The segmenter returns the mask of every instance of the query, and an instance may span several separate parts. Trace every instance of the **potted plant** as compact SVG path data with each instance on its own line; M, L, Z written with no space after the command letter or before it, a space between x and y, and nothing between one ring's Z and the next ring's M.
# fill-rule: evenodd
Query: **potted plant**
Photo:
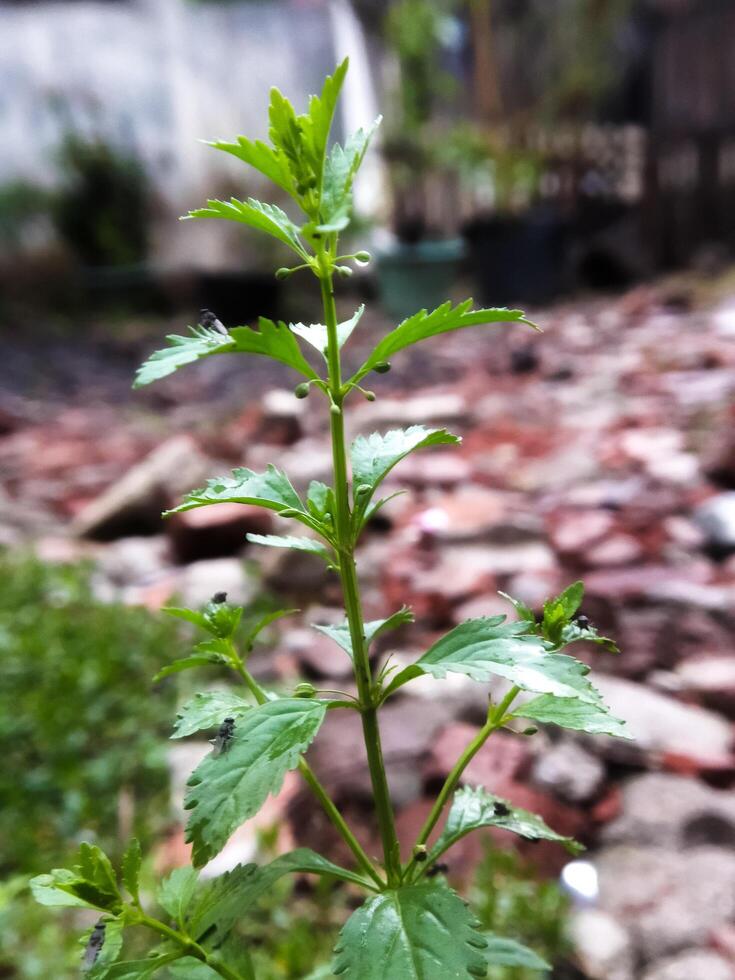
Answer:
M432 308L447 299L455 279L465 250L461 237L447 232L447 215L441 212L444 187L456 179L456 155L448 151L457 130L446 111L454 88L454 79L442 66L442 57L447 43L446 30L454 4L451 0L399 0L389 8L385 21L385 38L392 57L389 106L393 109L387 114L383 149L391 185L392 235L378 252L378 276L380 297L386 312L403 319L422 304Z

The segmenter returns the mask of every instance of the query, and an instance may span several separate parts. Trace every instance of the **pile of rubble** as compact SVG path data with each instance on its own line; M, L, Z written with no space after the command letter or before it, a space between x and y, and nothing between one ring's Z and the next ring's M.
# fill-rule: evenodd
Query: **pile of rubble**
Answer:
M591 980L733 980L735 955L735 755L733 748L735 698L735 305L704 311L668 307L658 292L646 288L609 303L582 301L539 314L541 338L491 327L449 336L432 344L432 376L441 382L418 388L417 363L409 361L375 384L379 400L355 404L349 425L354 433L419 422L444 425L464 438L461 448L409 457L390 478L408 491L387 506L365 536L359 556L368 619L411 604L417 622L378 646L377 655L408 661L454 624L468 617L509 611L498 589L536 606L578 577L586 582L585 614L623 650L621 655L589 652L598 685L614 714L628 720L634 743L548 730L526 740L498 733L467 769L467 778L540 813L554 828L587 842L599 879L599 899L575 912L574 931L581 965ZM164 425L137 409L63 405L51 416L21 400L0 416L0 465L7 479L0 501L0 542L15 546L33 536L38 553L52 561L87 553L96 559L99 594L156 608L174 596L188 605L202 603L217 589L246 604L267 589L304 611L284 622L272 652L255 656L264 680L287 685L304 676L325 688L349 686L350 664L337 646L307 625L340 620L338 583L310 555L244 545L246 532L282 532L287 522L256 508L225 505L184 513L162 524L158 515L182 493L235 464L260 469L273 460L299 485L329 476L330 455L322 408L275 388L237 414L198 423L195 435L160 435ZM404 840L424 821L431 796L486 714L487 690L461 677L438 683L424 677L383 710L384 752ZM348 815L369 839L369 786L356 715L332 711L309 758ZM300 842L323 845L331 830L291 779L272 814L291 816L289 833ZM452 873L462 877L477 856L479 843L470 837L451 854ZM543 870L556 874L566 858L544 841L528 852ZM189 772L200 746L179 746L173 759L178 776ZM167 413L174 429L192 421L172 399ZM229 859L247 857L253 836L233 840ZM216 382L216 359L202 366Z

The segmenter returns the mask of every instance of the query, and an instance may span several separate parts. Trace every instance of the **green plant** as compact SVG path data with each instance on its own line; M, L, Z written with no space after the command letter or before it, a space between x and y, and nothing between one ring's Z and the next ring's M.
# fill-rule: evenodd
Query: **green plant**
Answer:
M3 666L0 687L0 801L0 874L37 872L62 858L71 841L86 835L114 850L120 835L121 815L127 813L138 835L147 845L168 819L166 744L167 721L175 705L174 689L161 684L150 697L143 698L161 650L175 648L182 642L173 624L140 609L95 601L90 588L91 569L85 565L48 565L28 555L0 554L0 662Z
M347 618L341 626L320 627L352 660L357 694L322 692L301 684L286 698L264 690L248 669L248 656L261 624L255 624L241 644L234 639L242 611L218 593L203 611L176 610L207 635L192 656L168 665L166 673L209 664L231 672L243 681L244 695L218 692L199 693L179 711L174 738L202 730L216 731L213 748L190 777L186 803L194 866L176 870L159 887L160 919L149 914L139 887L140 848L134 840L122 860L122 884L104 852L83 843L75 866L37 877L32 884L38 901L51 905L87 905L102 916L89 938L86 955L89 978L143 978L168 968L172 977L253 978L254 970L247 946L237 940L234 924L281 878L295 872L330 876L367 895L341 931L331 972L358 980L387 980L483 977L494 963L545 966L531 951L482 930L466 903L436 874L440 858L456 841L477 828L497 826L527 838L558 841L573 852L579 845L553 831L541 819L482 788L460 787L466 766L495 730L541 722L589 732L625 735L623 723L611 717L587 676L589 668L561 650L580 639L615 648L578 614L584 590L579 582L545 604L540 621L526 605L512 600L519 618L508 623L503 616L478 618L458 625L403 671L390 664L375 672L368 651L375 637L413 619L405 607L383 620L364 623L354 551L363 528L387 498L377 498L378 488L393 467L414 450L459 442L445 430L418 426L354 439L349 453L352 475L349 479L343 414L349 397L376 398L359 384L368 374L388 371L391 357L428 338L477 324L530 324L519 310L472 308L471 301L417 313L386 334L354 374L343 380L341 350L358 324L363 309L341 323L336 313L334 278L350 274L349 262L368 262L368 254L339 255L338 237L349 221L351 186L371 136L362 130L342 145L328 146L331 121L347 66L344 62L300 117L278 90L271 92L269 145L239 137L236 142L212 144L261 171L293 198L306 219L298 226L281 209L252 200L212 201L189 217L231 219L271 235L298 256L297 266L277 270L280 279L302 269L314 274L321 288L325 324L284 324L260 318L258 330L243 326L227 330L211 315L188 336L176 336L140 368L136 384L145 385L203 357L232 352L259 354L279 361L303 376L294 393L302 399L315 389L327 402L331 430L333 486L312 481L303 497L274 465L261 474L242 467L189 494L175 512L227 502L262 506L305 527L310 536L250 536L261 545L307 550L340 576ZM382 754L379 709L415 678L426 674L441 678L453 670L484 684L498 676L509 683L507 694L489 703L486 722L464 750L445 782L406 862L402 861ZM300 772L354 855L354 870L337 866L309 849L295 850L263 865L240 866L218 878L199 880L197 870L217 854L237 827L255 813L292 768ZM379 862L367 854L304 757L328 711L356 711L361 719L382 852ZM120 960L124 929L145 927L159 939L149 956L139 961ZM327 367L322 375L305 358L297 339L317 349ZM449 808L440 836L433 834Z

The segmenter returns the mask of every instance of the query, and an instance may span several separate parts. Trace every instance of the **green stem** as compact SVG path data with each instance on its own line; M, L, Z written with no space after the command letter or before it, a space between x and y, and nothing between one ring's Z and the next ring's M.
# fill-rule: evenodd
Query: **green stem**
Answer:
M358 864L367 875L382 889L384 884L366 853L357 840L326 790L305 759L301 757L299 761L299 771L322 805L326 813L352 852ZM264 704L268 700L266 694L235 653L237 666L236 670L252 694L258 704Z
M513 686L498 706L489 710L486 723L463 751L442 787L416 841L416 847L425 846L443 811L444 807L456 788L467 765L482 747L493 732L502 726L505 722L508 709L520 691L519 687ZM404 880L411 873L417 864L415 855L404 870Z
M331 403L330 413L336 511L335 520L340 575L353 652L355 677L361 706L361 714L366 752L389 887L399 884L401 872L399 847L382 750L367 646L364 634L364 624L355 564L351 521L344 426L342 407L344 397L337 329L337 319L331 270L322 262L320 281L328 343L329 388Z
M233 971L223 963L210 959L206 950L188 936L173 929L156 919L143 913L140 920L141 924L162 936L176 943L184 949L185 954L197 959L206 964L217 973L228 980L242 980L241 976Z

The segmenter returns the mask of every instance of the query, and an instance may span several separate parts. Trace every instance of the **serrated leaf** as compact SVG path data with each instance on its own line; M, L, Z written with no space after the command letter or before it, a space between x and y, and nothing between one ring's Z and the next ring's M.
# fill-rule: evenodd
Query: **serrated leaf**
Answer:
M209 146L228 153L238 158L258 171L288 193L294 196L294 186L287 162L281 153L261 141L252 141L243 136L238 136L234 142L220 140L212 141L205 141Z
M101 980L109 976L109 970L118 958L122 949L124 924L121 920L102 920L104 927L104 939L102 945L96 952L87 948L93 932L99 926L91 926L80 939L80 944L84 946L85 950L82 961L82 973L86 980Z
M584 848L571 838L558 834L546 825L542 818L528 811L515 807L506 800L492 794L483 788L465 787L456 792L442 833L430 851L427 864L434 861L467 834L477 829L491 827L507 830L529 840L542 839L559 842L572 853L577 853Z
M304 537L265 535L249 533L245 536L250 543L271 547L283 548L308 552L316 555L328 562L334 561L328 549L322 542Z
M191 328L191 336L167 335L169 346L155 352L138 368L133 387L139 388L159 380L173 373L184 366L211 355L235 351L235 341L216 330L201 327Z
M420 424L404 429L394 429L383 434L375 432L368 436L358 436L351 445L353 493L355 499L353 520L355 528L359 530L367 519L377 508L370 510L371 501L376 489L392 469L411 452L439 445L457 444L462 440L443 429L430 429Z
M386 696L413 678L427 673L441 679L449 672L461 673L477 681L488 682L493 675L503 677L522 689L538 693L551 693L560 697L577 698L597 705L602 700L587 678L590 667L568 656L547 651L541 638L524 632L529 625L524 622L504 623L504 616L471 619L456 627L438 641L414 664L406 668L397 675L386 690Z
M332 146L325 164L320 214L323 228L348 220L352 205L352 187L355 176L363 160L371 139L381 120L379 116L368 130L360 129L349 137L343 147L337 143Z
M553 969L550 965L531 949L513 939L487 934L488 945L485 951L488 964L494 966L516 967L540 971L547 971Z
M188 865L173 870L159 885L156 897L158 903L182 928L186 920L189 908L196 892L198 883L198 874L196 870Z
M609 714L607 707L601 701L593 704L574 698L561 698L550 695L542 695L519 706L513 713L514 717L536 721L547 724L554 724L564 728L585 732L589 734L600 734L629 739L634 737L625 729L625 722Z
M38 875L31 880L30 885L34 897L40 904L53 907L82 906L116 914L121 910L122 902L114 871L108 857L96 846L83 842L80 846L77 865L72 869L53 869L50 874Z
M298 765L299 757L308 747L315 736L324 718L326 707L323 702L312 699L280 699L253 708L237 723L226 751L208 755L199 765L189 779L185 808L191 811L187 827L186 839L193 844L193 862L198 868L220 851L234 830L258 811L269 794L278 792L286 772Z
M498 323L521 323L532 327L536 326L527 319L522 311L502 308L494 308L475 310L471 309L473 301L469 299L453 307L449 300L430 313L422 310L405 320L383 338L350 381L357 382L375 368L376 364L388 360L395 354L407 347L423 340L440 334L475 325Z
M201 666L205 666L213 664L223 666L230 666L230 661L225 655L215 652L203 652L194 654L184 658L179 659L164 667L154 676L153 682L157 683L167 677L180 672ZM198 648L203 647L205 644L199 644Z
M255 623L248 627L243 642L245 649L249 652L252 648L255 641L262 631L270 625L283 617L297 613L299 609L285 609L274 611L266 614Z
M171 738L182 738L203 730L218 727L225 717L239 717L251 708L250 704L238 695L228 691L211 691L196 694L179 709Z
M340 933L332 969L336 975L355 980L457 980L486 976L487 966L484 951L488 941L476 930L476 920L467 906L453 891L438 883L421 883L385 892L370 899L354 912Z
M207 218L225 219L242 223L267 234L277 239L297 253L305 261L308 257L298 235L298 229L281 208L249 198L245 202L233 197L229 202L213 199L207 200L207 206L190 211L185 217L194 219Z
M548 640L556 645L560 645L563 627L571 621L581 604L584 594L584 586L580 580L571 585L558 596L545 602L543 609L542 629L544 635Z
M536 623L536 618L532 609L525 603L520 600L514 598L505 592L499 591L498 594L512 604L515 609L519 619L534 624Z
M277 880L290 873L309 873L332 876L365 887L372 887L360 875L336 865L307 848L301 848L277 858L267 865L259 867L254 864L242 865L216 878L203 882L191 907L187 922L187 931L198 939L204 935L217 937L226 935L235 923L261 896L270 891Z
M365 639L368 645L376 638L383 633L414 621L413 612L405 606L385 619L366 622L363 627ZM335 626L313 624L313 628L328 636L353 658L354 654L350 632L347 621Z
M572 643L580 641L587 642L602 646L610 652L615 653L619 653L619 649L615 641L608 637L601 635L593 625L581 626L577 620L564 625L561 632L560 645L561 648Z
M332 76L326 76L320 96L310 96L308 113L299 117L303 139L302 149L311 162L320 192L320 199L328 139L338 98L348 67L348 59L344 59L336 68Z
M276 323L261 316L257 330L247 326L234 326L226 336L216 330L201 327L191 328L191 336L168 335L169 347L154 352L137 371L134 387L138 388L166 377L182 367L201 359L217 354L242 353L268 357L293 369L309 379L317 379L317 374L305 359L297 342L287 326L281 322Z
M122 877L123 882L129 894L135 901L139 901L139 883L140 871L142 864L142 853L139 841L135 838L132 838L123 856L121 865Z
M327 326L318 323L307 325L300 323L292 323L288 325L292 332L303 339L318 351L327 360L328 337ZM365 308L363 303L349 320L337 324L337 333L338 345L340 349L344 346L362 317Z
M312 523L301 500L285 474L270 464L265 473L258 473L246 468L238 468L234 470L231 477L219 477L209 480L204 488L194 490L185 495L183 503L169 511L164 516L218 503L239 503L255 505L277 512L288 510L296 511L296 515L302 515L305 523Z

